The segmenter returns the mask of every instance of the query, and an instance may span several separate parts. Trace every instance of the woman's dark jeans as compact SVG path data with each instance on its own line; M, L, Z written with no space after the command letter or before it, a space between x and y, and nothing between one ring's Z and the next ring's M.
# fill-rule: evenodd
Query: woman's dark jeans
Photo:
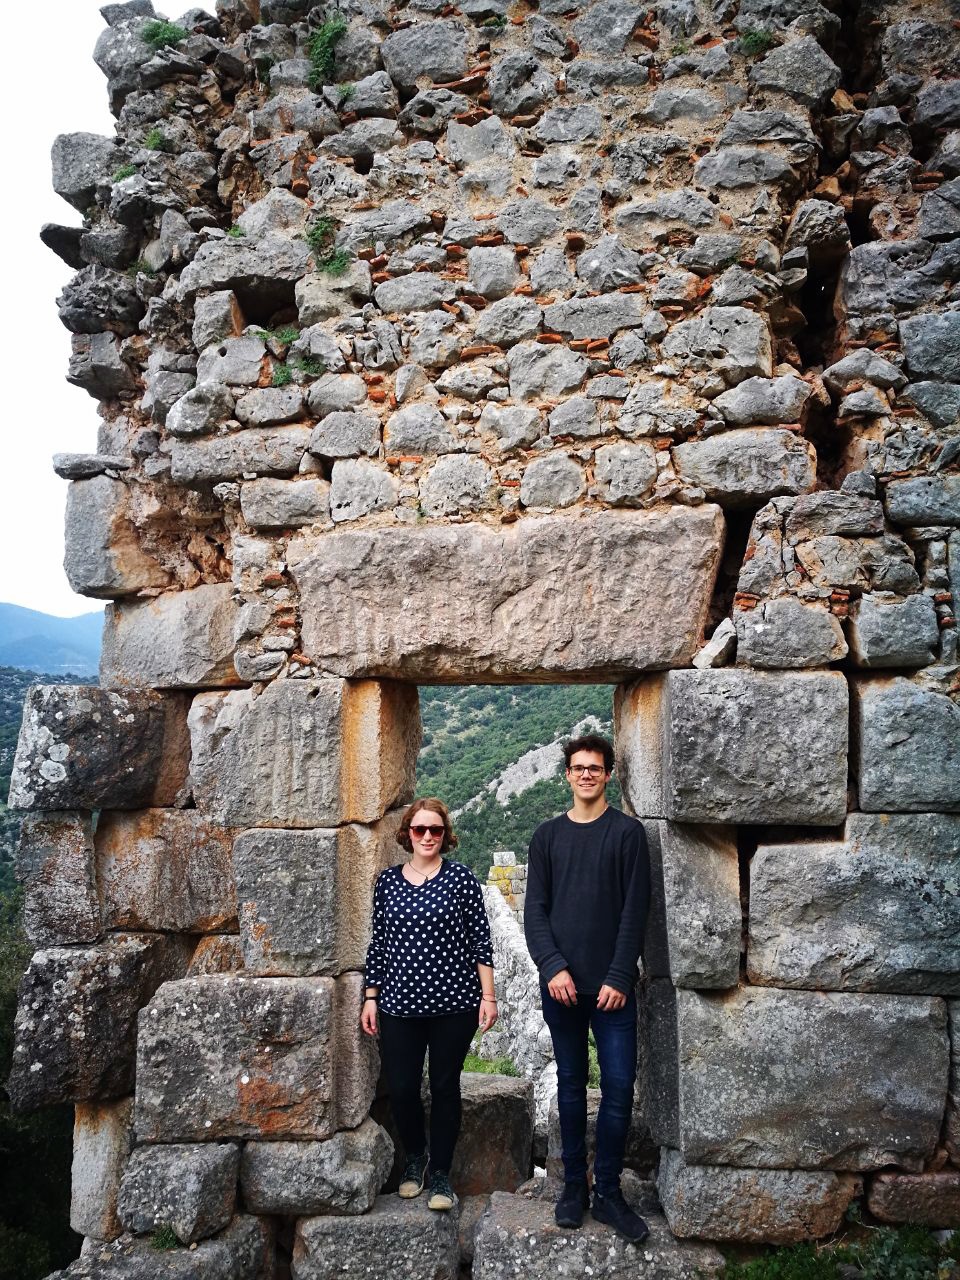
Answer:
M421 1155L426 1149L424 1111L421 1094L424 1061L429 1049L429 1075L431 1102L429 1151L431 1168L450 1172L461 1120L460 1074L472 1039L478 1028L478 1008L452 1014L421 1017L399 1017L380 1011L381 1051L389 1089L392 1112L407 1157Z
M541 983L543 1014L551 1033L558 1073L558 1107L565 1178L566 1182L587 1182L586 1124L587 1120L586 1092L588 1077L588 1031L593 1028L601 1074L601 1102L597 1119L593 1185L602 1196L619 1189L626 1141L630 1124L637 1067L637 1002L632 990L622 1008L615 1010L597 1010L597 996L578 993L576 1006L565 1006L551 997L545 983Z

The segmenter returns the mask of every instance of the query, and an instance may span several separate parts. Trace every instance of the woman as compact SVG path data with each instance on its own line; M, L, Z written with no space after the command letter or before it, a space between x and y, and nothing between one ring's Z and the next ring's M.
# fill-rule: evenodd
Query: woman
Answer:
M457 1202L448 1179L461 1119L460 1073L475 1031L489 1029L497 1020L490 933L479 882L467 866L442 856L458 844L445 804L434 798L417 799L404 811L396 841L412 855L408 861L383 871L375 884L372 933L366 964L366 987L360 1022L365 1033L375 1035L378 1028L394 1118L407 1157L398 1195L405 1198L417 1197L424 1188L429 1159L429 1209L448 1210ZM428 1050L431 1099L429 1157L427 1149L421 1088L424 1060Z

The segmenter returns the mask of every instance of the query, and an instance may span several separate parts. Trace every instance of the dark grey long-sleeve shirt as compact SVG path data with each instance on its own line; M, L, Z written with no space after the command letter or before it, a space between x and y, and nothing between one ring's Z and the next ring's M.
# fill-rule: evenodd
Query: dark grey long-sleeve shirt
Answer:
M569 969L579 993L596 994L604 984L628 994L637 980L637 963L641 951L650 895L650 870L646 836L640 822L609 806L600 817L588 823L575 823L565 814L538 826L530 843L524 925L527 947L545 982L563 969Z

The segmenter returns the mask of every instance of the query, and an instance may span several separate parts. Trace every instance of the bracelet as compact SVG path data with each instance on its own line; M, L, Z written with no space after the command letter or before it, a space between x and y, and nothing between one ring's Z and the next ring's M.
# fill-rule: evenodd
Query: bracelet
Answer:
M488 996L484 995L480 998L483 1000L492 1001L495 1003L497 1002L497 998L494 996Z
M378 1003L378 996L365 996L363 1002L364 1004L368 1001L373 1001Z

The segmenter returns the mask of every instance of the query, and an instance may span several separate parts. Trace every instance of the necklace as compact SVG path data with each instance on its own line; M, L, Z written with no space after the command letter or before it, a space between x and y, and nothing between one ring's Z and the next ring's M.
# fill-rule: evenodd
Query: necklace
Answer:
M440 865L430 873L426 874L414 868L410 862L405 865L405 869L422 878L420 887L427 882L436 876L442 868L443 864L442 859Z

